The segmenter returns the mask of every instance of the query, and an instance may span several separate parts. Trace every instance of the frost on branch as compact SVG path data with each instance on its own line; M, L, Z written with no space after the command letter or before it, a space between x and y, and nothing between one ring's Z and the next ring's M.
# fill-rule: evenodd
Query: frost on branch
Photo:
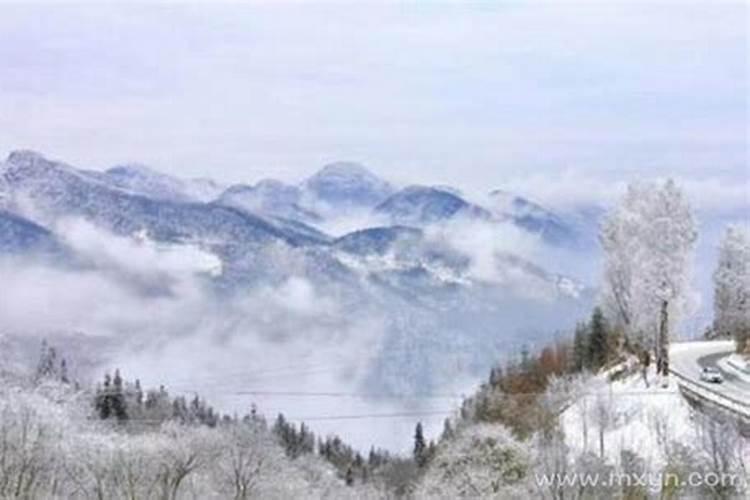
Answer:
M748 342L750 335L750 229L742 226L729 226L726 231L719 248L718 264L713 276L714 284L714 330L717 335L732 337L736 340L738 352L747 352L750 346Z
M416 492L416 498L492 498L503 499L528 497L527 478L529 471L529 460L528 453L523 445L515 439L507 429L499 425L477 424L460 429L454 439L442 442L430 464Z
M692 305L693 294L690 288L691 267L694 248L697 237L696 224L689 205L683 193L672 180L662 183L632 183L618 207L607 216L600 230L600 241L605 253L604 278L602 302L610 321L643 349L655 349L658 364L667 363L667 348L669 337L675 326Z

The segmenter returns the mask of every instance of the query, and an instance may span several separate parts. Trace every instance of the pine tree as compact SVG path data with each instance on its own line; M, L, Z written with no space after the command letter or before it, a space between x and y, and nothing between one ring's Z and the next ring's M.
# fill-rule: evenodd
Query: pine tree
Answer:
M423 432L423 428L421 422L418 422L415 429L413 457L418 467L423 467L426 465L428 456L427 455L427 447Z
M39 360L36 372L36 381L47 378L57 378L57 354L55 348L50 346L49 345L46 340L42 340Z
M66 384L70 383L68 375L67 363L65 358L64 357L61 361L60 366L60 381Z
M112 390L111 383L111 378L109 374L105 374L103 386L98 388L95 400L95 405L100 418L104 420L108 419L112 413L110 394Z
M589 336L587 327L585 323L579 323L576 327L574 336L573 355L573 372L579 372L590 366L589 347Z
M143 391L141 387L140 379L136 379L135 382L134 389L135 401L137 406L140 407L143 405Z
M597 306L591 315L590 328L589 359L592 367L596 369L600 368L606 365L609 355L609 339L608 328L601 309Z
M529 373L531 366L531 362L529 348L528 346L524 344L521 349L520 356L520 368L523 373Z
M116 369L113 381L112 390L110 396L110 406L112 413L118 420L122 421L127 419L127 407L123 387L123 380L118 369L117 371Z
M496 366L491 369L490 373L489 382L492 387L497 387L502 383L503 375L503 371L501 366Z

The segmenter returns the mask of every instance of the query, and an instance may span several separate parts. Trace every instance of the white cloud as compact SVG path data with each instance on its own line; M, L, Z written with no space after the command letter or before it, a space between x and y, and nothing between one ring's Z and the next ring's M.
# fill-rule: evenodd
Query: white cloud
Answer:
M85 166L104 166L135 159L184 176L212 176L229 181L252 181L269 175L296 181L327 161L348 158L368 163L395 181L461 184L470 189L499 185L513 172L550 171L572 165L586 165L586 174L633 164L678 169L734 166L746 163L746 6L742 4L564 3L477 5L278 5L265 3L249 5L71 6L6 6L0 24L0 132L0 151L28 146Z
M683 172L673 170L665 172L631 169L623 171L598 173L583 169L568 168L553 172L534 172L510 177L500 185L503 189L525 196L554 208L573 208L595 205L606 207L613 206L624 193L628 183L636 180L673 178L685 191L692 204L698 211L716 214L729 213L750 209L750 173L743 168L733 169L728 172L697 172L693 169Z

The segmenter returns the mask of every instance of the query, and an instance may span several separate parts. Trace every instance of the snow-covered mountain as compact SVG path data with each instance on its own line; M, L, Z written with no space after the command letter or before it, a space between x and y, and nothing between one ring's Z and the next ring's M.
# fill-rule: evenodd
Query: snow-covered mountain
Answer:
M213 252L244 273L243 279L250 277L249 268L268 274L275 267L259 257L259 250L273 244L282 244L292 248L311 247L301 252L306 268L328 271L352 266L361 269L363 262L353 263L352 256L358 258L387 255L413 271L421 266L428 275L464 279L468 257L435 241L427 241L417 228L450 220L484 221L490 223L499 218L508 217L530 231L563 237L566 227L559 217L528 201L496 192L494 197L503 204L493 213L445 189L412 185L393 194L390 185L357 164L339 163L329 165L297 187L266 179L253 186L237 185L226 190L216 202L204 203L179 200L181 183L144 168L114 168L102 174L81 170L30 151L12 152L2 167L0 178L6 209L29 218L42 226L52 226L59 217L81 217L113 233L126 236L145 234L156 241L196 244ZM377 203L372 212L394 225L376 228L363 228L335 240L304 220L319 220L319 215L303 207L306 193L342 210L347 206ZM347 254L345 266L339 267L341 254ZM374 265L371 258L365 265Z
M559 215L529 200L500 189L493 191L489 194L491 209L496 216L511 221L515 224L529 231L540 235L548 242L559 245L573 246L580 240L581 235L576 227Z
M333 333L363 318L378 324L379 339L368 349L374 357L365 380L367 390L400 393L428 392L459 376L481 374L500 353L563 327L588 307L589 295L573 278L559 276L512 253L481 249L490 257L478 274L473 249L453 246L450 238L434 237L432 227L447 221L460 225L463 218L493 225L496 215L448 190L415 186L395 192L391 186L356 164L331 164L297 187L266 179L253 186L236 185L224 191L216 202L196 202L183 195L181 185L148 170L117 170L101 173L81 170L30 151L17 151L0 166L0 183L6 214L0 221L0 252L13 247L22 251L32 242L54 241L66 220L80 219L121 239L140 241L133 249L117 240L126 254L144 252L144 258L158 259L160 254L146 251L152 246L168 246L173 259L196 252L179 252L180 246L216 256L222 262L216 275L201 273L201 285L232 302L252 293L272 296L298 280L311 289L315 298L336 304L336 314L301 308L308 299L294 295L274 307L291 307L287 320L263 323L265 312L251 315L229 311L208 318L226 341L251 330L280 343L318 322ZM335 239L314 227L318 218L350 209L367 211L391 224L380 227L363 227ZM140 290L146 289L168 295L181 293L163 276L184 265L159 266L151 279L141 267L109 272L108 276L124 276ZM391 352L408 348L420 353L418 361L405 361ZM443 369L448 360L459 356L453 371ZM122 259L92 260L117 267ZM329 212L319 214L311 209L322 206ZM198 326L187 324L179 332Z
M236 207L250 212L267 214L313 224L321 221L321 216L312 210L301 205L302 191L296 186L288 185L273 179L263 179L253 186L241 184L231 186L220 195L217 202L224 205Z
M389 196L394 190L390 183L379 178L360 164L349 162L337 162L325 166L318 172L303 182L302 189L309 203L318 203L333 210L364 208L372 208Z
M419 229L411 227L401 226L390 226L388 227L379 227L362 229L347 234L335 240L334 245L337 248L350 253L364 256L373 254L378 255L383 255L392 249L396 243L401 243L407 246L415 246L417 242L421 239L423 232Z
M42 222L48 222L60 217L82 217L117 234L132 235L145 231L155 240L197 242L212 246L224 246L262 244L277 241L298 245L313 242L318 231L295 222L284 223L214 203L188 203L149 197L112 185L101 178L59 162L51 161L38 154L30 152L14 152L7 159L2 175L9 190L9 205L18 211L31 213Z
M33 222L15 214L0 209L0 253L11 254L53 254L62 252L62 246L51 231Z
M393 194L375 207L374 212L387 216L394 224L413 225L423 225L443 221L457 217L464 217L471 219L490 220L491 214L483 208L466 201L455 193L442 189L424 186L409 186Z
M127 190L134 193L158 199L171 201L196 202L207 202L216 199L222 191L222 186L210 179L183 179L158 172L147 166L139 164L128 164L111 168L102 173L91 171L87 173L113 186Z

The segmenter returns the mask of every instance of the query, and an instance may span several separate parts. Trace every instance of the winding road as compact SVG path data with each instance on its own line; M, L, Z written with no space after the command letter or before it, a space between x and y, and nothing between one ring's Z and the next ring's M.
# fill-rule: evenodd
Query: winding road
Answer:
M671 371L678 376L678 384L681 376L689 382L720 398L725 398L736 403L745 404L750 413L750 374L745 377L740 376L736 370L726 367L725 359L734 352L734 343L730 341L706 341L702 342L686 342L673 344L670 351L671 365ZM713 383L705 382L700 379L701 370L705 367L713 367L720 371L724 379L723 383Z

